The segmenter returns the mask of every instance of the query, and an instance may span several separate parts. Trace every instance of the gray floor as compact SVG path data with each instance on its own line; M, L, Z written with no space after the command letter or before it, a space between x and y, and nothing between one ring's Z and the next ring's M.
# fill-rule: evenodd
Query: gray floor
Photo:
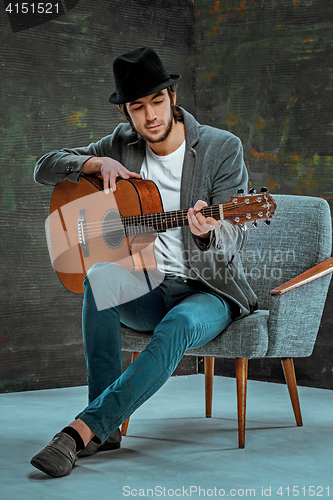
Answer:
M0 498L5 500L28 499L97 500L133 498L219 498L224 497L245 498L254 497L284 499L289 497L310 498L333 498L332 454L333 408L333 391L299 387L304 426L296 428L286 387L282 385L248 381L248 395L246 449L240 451L237 446L237 426L235 380L215 376L213 415L211 419L204 418L204 380L202 374L184 377L174 377L133 415L121 449L102 453L78 461L71 475L60 479L53 479L30 466L30 458L36 453L85 406L87 387L81 387L0 395L1 440L0 457Z

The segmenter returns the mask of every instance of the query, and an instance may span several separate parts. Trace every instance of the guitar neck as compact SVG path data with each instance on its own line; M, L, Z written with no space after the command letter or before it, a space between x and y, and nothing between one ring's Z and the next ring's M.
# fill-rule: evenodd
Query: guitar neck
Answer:
M126 234L130 235L148 232L163 232L167 229L185 226L189 224L188 218L187 216L188 210L178 210L174 211L165 212L141 215L136 216L124 217L122 219L123 226L125 227ZM200 212L206 217L211 217L217 220L223 219L223 204L210 207L204 207Z
M227 203L208 207L202 208L201 213L206 217L211 217L217 220L229 220L235 225L241 224L245 222L271 218L275 211L276 205L274 201L268 193L265 192L260 194L240 196L232 196ZM189 210L178 210L174 211L124 217L121 219L127 235L131 235L148 232L162 232L170 228L174 228L184 226L189 224L187 214Z

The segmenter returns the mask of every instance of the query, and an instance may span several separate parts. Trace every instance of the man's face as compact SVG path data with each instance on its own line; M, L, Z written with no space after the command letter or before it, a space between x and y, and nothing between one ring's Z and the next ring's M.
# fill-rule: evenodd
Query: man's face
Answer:
M167 89L136 100L126 104L126 108L129 114L136 131L148 142L152 144L162 142L167 138L171 131L174 122L171 107L170 98Z

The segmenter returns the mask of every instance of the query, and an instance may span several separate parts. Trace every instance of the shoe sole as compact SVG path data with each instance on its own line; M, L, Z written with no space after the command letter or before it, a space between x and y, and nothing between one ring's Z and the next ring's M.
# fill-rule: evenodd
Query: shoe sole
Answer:
M33 458L30 462L35 468L48 475L54 477L62 477L71 473L71 469L67 474L64 474L61 476L54 474L53 474L43 466L43 465L39 460L35 460Z
M100 446L97 451L97 452L104 451L119 449L121 445L121 442L116 442L114 443L105 443Z

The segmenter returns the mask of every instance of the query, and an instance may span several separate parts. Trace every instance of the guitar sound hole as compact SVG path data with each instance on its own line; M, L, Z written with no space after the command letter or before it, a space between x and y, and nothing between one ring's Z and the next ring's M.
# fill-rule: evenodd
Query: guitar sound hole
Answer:
M122 244L125 238L125 234L122 222L120 213L115 209L111 209L105 213L102 219L101 226L101 230L104 242L108 247L113 248L119 248Z

